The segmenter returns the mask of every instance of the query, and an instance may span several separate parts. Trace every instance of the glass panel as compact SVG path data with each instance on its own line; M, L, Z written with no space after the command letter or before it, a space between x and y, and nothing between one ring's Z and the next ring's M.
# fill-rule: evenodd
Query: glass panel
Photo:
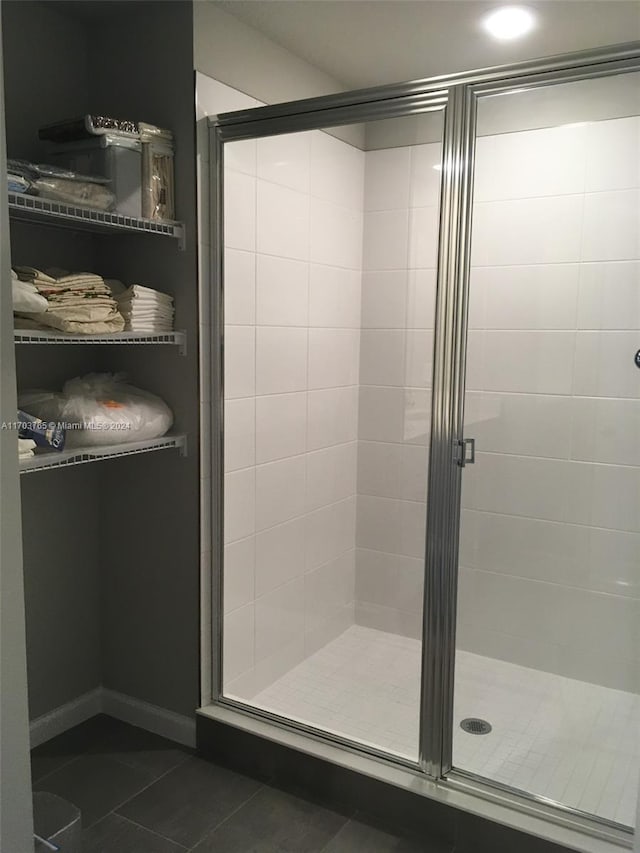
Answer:
M479 104L464 433L476 439L476 463L463 471L454 734L454 766L489 779L628 826L634 823L640 756L640 371L634 361L640 342L640 74L560 85L482 99ZM466 732L460 725L465 718L480 718L493 728L487 734L479 723Z
M441 148L442 112L419 117L269 137L225 144L225 446L224 695L410 760L417 760L426 497Z

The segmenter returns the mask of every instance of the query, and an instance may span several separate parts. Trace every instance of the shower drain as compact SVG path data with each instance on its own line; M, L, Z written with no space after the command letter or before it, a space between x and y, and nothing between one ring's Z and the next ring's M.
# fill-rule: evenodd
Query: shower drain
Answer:
M479 718L465 718L460 724L460 726L465 732L476 735L482 735L487 734L492 731L492 726L486 721Z

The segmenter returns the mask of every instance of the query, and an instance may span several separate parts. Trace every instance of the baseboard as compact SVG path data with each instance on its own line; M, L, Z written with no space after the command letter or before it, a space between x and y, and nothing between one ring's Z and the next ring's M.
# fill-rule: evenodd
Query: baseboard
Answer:
M101 687L99 687L35 719L30 722L30 746L34 748L98 714L103 713L189 747L196 747L196 723L194 718L178 714L127 695Z
M59 707L46 714L34 719L30 723L30 747L34 748L69 729L102 712L103 696L103 687L98 687Z
M195 713L193 718L176 713L127 695L103 687L102 692L102 712L128 723L182 744L189 747L196 747L196 728Z

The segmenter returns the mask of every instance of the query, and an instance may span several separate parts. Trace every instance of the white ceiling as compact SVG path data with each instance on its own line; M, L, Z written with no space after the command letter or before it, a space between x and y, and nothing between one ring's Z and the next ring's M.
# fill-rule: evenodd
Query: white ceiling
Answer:
M350 88L365 87L502 64L516 61L640 39L640 2L633 0L513 0L487 2L483 0L210 0L226 12L257 29L281 46L326 72ZM492 40L480 26L480 20L487 11L510 3L526 6L534 11L539 21L535 31L519 40L505 43Z

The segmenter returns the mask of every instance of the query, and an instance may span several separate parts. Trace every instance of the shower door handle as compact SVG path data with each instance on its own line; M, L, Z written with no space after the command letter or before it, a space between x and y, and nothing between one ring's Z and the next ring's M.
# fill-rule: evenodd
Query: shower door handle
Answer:
M457 444L458 448L457 459L457 464L461 467L466 467L467 464L475 464L475 438L465 438L467 439L458 440ZM469 448L469 454L466 453Z

